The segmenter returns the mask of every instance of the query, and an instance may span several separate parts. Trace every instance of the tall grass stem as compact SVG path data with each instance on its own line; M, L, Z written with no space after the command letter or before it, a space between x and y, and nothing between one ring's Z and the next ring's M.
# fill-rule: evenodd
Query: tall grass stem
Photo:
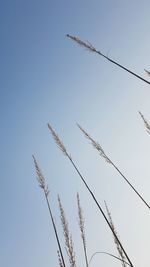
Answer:
M150 85L150 82L137 74L129 69L125 67L117 62L113 60L96 49L91 43L82 41L79 37L73 36L69 34L66 35L66 36L77 43L81 46L85 48L89 51L97 54L100 56L104 57L106 59L110 62L116 65L129 73L137 78Z
M87 183L74 162L67 152L66 154L65 152L65 156L67 156L74 168L78 174L80 178L84 184L86 188L90 194L98 208L104 219L107 224L115 237L119 244L123 252L131 266L132 267L133 267L133 265L128 255L119 239L114 231L111 226L111 225L104 212L97 200L94 194L91 190ZM51 131L51 133L54 139L58 146L59 146L58 144L63 142L59 139L59 143L57 140L56 142L55 136L57 136L59 138L55 131L53 131L55 130ZM48 123L48 128L51 129L51 128L53 129L51 126L50 128ZM62 151L61 147L60 148Z

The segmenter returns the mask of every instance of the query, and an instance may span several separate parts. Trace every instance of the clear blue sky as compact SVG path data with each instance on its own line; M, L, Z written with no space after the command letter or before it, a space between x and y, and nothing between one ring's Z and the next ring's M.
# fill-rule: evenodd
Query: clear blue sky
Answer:
M138 109L144 114L146 118L150 120L150 86L138 80L105 60L82 49L65 37L68 32L89 41L100 50L127 67L148 79L143 68L150 69L150 37L149 33L150 25L150 1L108 1L88 0L84 1L13 0L0 0L0 73L1 145L1 171L0 204L1 213L0 226L1 233L0 244L0 265L4 267L39 267L58 266L56 253L57 247L42 193L37 184L31 155L35 154L38 160L49 185L51 201L55 219L59 230L61 232L57 200L57 193L59 193L64 204L74 239L75 247L77 252L78 266L83 266L81 248L77 224L76 203L76 191L79 191L86 218L87 244L89 255L96 251L104 250L117 255L111 234L76 174L68 162L57 148L52 139L46 126L47 122L51 123L58 132L101 203L106 200L110 208L119 233L130 256L137 267L150 265L149 255L150 239L150 217L146 209L114 170L104 162L81 135L75 124L78 122L98 140L110 156L137 187L149 202L150 174L150 139L138 114ZM119 266L119 263L104 256L97 256L91 265L96 267L101 265L110 266Z

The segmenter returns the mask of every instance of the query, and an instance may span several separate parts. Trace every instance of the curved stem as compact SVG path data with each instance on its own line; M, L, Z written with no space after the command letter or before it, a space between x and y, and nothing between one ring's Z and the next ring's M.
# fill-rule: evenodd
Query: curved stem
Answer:
M130 266L131 266L128 262L124 261L118 257L110 253L106 252L95 252L91 257L89 261L89 266L91 262L94 257L98 254L105 254L114 258L121 261Z

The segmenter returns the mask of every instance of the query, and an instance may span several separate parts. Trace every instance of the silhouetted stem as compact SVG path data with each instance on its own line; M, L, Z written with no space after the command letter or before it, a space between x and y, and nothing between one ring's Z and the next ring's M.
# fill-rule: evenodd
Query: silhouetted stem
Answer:
M129 181L118 168L112 161L110 161L112 166L114 167L123 178L129 185L139 197L148 208L150 209L150 207L148 203L147 203L141 195Z
M55 223L53 217L50 205L47 194L46 193L44 189L44 192L48 208L49 212L53 227L54 231L58 246L60 254L62 261L64 267L66 267L66 266L63 255L59 239Z
M132 75L146 83L150 85L150 82L138 75L132 71L123 66L110 58L99 51L94 47L91 43L82 41L81 39L75 36L74 36L67 34L66 36L77 43L81 46L85 48L89 51L95 53L96 53L101 56L103 57L112 63L123 69Z
M75 169L83 182L87 189L91 195L97 206L99 210L103 216L105 220L113 234L121 248L128 261L129 262L131 267L133 267L133 265L129 257L120 241L117 236L115 232L111 226L111 225L106 216L103 210L97 200L95 196L87 184L85 180L78 169L74 162L71 158L71 157L68 156L69 159Z
M89 266L94 256L98 254L105 254L114 258L121 261L130 266L131 266L128 262L124 261L118 257L110 253L104 252L95 252L91 257L89 262Z

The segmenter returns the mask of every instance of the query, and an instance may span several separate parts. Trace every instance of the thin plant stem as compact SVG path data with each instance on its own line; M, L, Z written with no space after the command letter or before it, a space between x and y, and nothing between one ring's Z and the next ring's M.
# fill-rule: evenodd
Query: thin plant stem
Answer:
M126 177L120 170L106 154L100 144L93 139L78 123L77 125L78 127L83 133L86 138L91 141L92 146L99 152L100 156L104 158L105 159L107 163L111 164L122 177L128 184L138 196L142 201L148 208L149 210L150 208L150 206L149 205L137 190Z
M103 57L112 63L123 69L132 75L146 83L150 85L150 82L147 80L138 75L134 72L127 68L115 61L110 58L99 51L94 47L91 43L82 41L82 40L78 38L80 37L73 36L68 34L66 36L77 43L81 46L87 49L88 51L93 52Z
M105 254L114 258L120 261L122 261L126 264L130 266L131 266L128 262L124 261L118 257L110 253L101 251L99 252L95 252L91 257L89 261L89 266L91 263L91 262L96 255L99 254Z
M63 265L63 267L67 267L66 266L62 250L58 234L56 226L54 220L48 197L49 191L48 187L45 182L45 177L44 177L40 168L35 157L33 156L32 155L34 162L35 168L37 176L37 178L39 185L43 190L47 205L49 213L53 228L55 236L59 250L60 256L61 256L61 260Z
M86 188L90 194L98 208L104 219L110 229L118 242L123 252L131 266L132 267L133 267L133 265L130 259L121 242L119 239L111 226L111 225L104 212L96 198L94 194L86 182L84 178L80 172L76 165L72 159L69 155L65 147L65 154L63 150L63 153L66 157L67 155L67 157L78 174L80 178L84 184ZM51 124L48 124L48 128L49 128L53 137L55 141L59 148L59 143L62 144L63 144L62 142L55 131L54 130L50 125ZM57 138L59 139L57 142ZM62 150L61 146L60 149ZM51 130L52 128L52 132Z
M125 261L126 259L122 250L120 247L120 244L119 246L118 242L114 236L114 242L118 251L120 258L121 260L122 258L122 266L125 267L126 267ZM114 230L114 231L116 234L118 236L115 226L113 222L111 214L106 203L106 201L104 201L106 209L108 215L109 221L111 225Z

